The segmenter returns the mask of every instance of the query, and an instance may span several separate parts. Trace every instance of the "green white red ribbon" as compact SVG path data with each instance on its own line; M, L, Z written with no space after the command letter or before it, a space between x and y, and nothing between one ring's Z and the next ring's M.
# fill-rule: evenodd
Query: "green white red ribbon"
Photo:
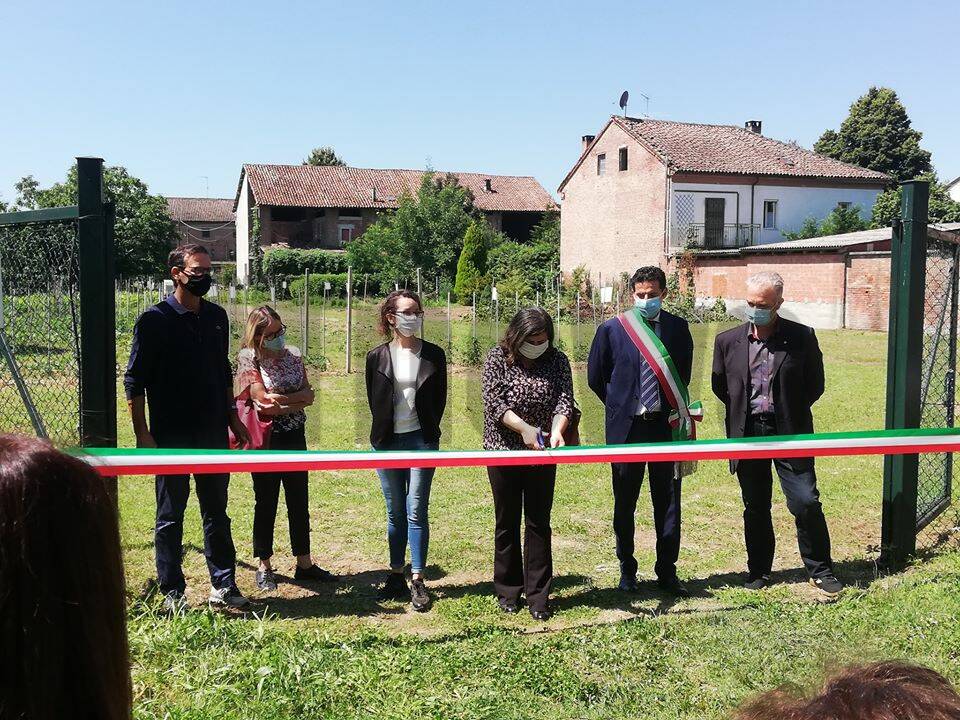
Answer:
M696 440L696 423L703 419L703 408L700 401L690 402L688 389L681 377L668 351L650 325L639 313L638 309L630 309L620 314L618 318L622 326L656 376L668 402L673 407L668 419L676 441Z
M428 451L283 451L173 450L91 448L73 451L105 476L310 470L324 471L434 467L459 467L549 464L582 464L620 462L667 462L867 455L900 455L960 451L960 429L914 429L713 440L604 446L576 446L539 451L470 451L450 450Z

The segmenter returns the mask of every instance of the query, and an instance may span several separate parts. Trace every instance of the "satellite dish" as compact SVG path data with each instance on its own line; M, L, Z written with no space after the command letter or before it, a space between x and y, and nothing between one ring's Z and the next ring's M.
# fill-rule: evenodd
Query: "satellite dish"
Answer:
M625 90L621 95L619 101L619 108L625 112L629 96L629 92Z

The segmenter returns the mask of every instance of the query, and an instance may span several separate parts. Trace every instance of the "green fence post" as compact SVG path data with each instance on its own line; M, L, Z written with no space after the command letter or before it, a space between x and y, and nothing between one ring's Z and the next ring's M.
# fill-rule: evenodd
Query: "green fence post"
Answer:
M80 320L81 336L80 383L81 445L95 447L115 447L117 443L115 297L111 291L114 283L113 263L112 208L104 205L103 160L99 158L77 158L78 184L78 241L80 288Z
M886 429L919 428L921 420L921 386L925 292L927 223L929 184L924 181L909 181L902 184L901 221L895 225L891 247L891 284L889 322ZM899 565L916 550L916 522L919 455L884 456L884 469L881 545L881 561L892 566Z

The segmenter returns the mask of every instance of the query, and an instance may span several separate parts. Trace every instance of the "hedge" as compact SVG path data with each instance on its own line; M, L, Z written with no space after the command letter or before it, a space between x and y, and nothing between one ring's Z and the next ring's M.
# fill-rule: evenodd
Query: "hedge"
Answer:
M337 298L346 296L347 273L310 274L309 279L311 301L323 297L325 282L330 282L331 288L327 293L327 298ZM302 296L304 284L304 277L299 277L290 282L288 290L292 298L298 298Z
M298 249L277 248L266 251L263 258L263 273L268 278L288 277L302 275L306 271L319 274L338 274L345 273L347 269L347 256L345 252L317 249L302 250Z

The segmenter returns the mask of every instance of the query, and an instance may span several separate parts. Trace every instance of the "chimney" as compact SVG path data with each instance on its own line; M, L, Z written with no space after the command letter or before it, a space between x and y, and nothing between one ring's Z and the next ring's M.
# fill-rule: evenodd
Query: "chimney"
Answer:
M595 139L595 135L582 135L582 145L581 154L585 153L590 145Z
M760 120L748 120L745 124L745 129L751 132L758 134L762 134L761 132L762 124Z
M489 193L493 192L492 185L492 179L490 178L486 178L484 182L484 188L485 192Z

